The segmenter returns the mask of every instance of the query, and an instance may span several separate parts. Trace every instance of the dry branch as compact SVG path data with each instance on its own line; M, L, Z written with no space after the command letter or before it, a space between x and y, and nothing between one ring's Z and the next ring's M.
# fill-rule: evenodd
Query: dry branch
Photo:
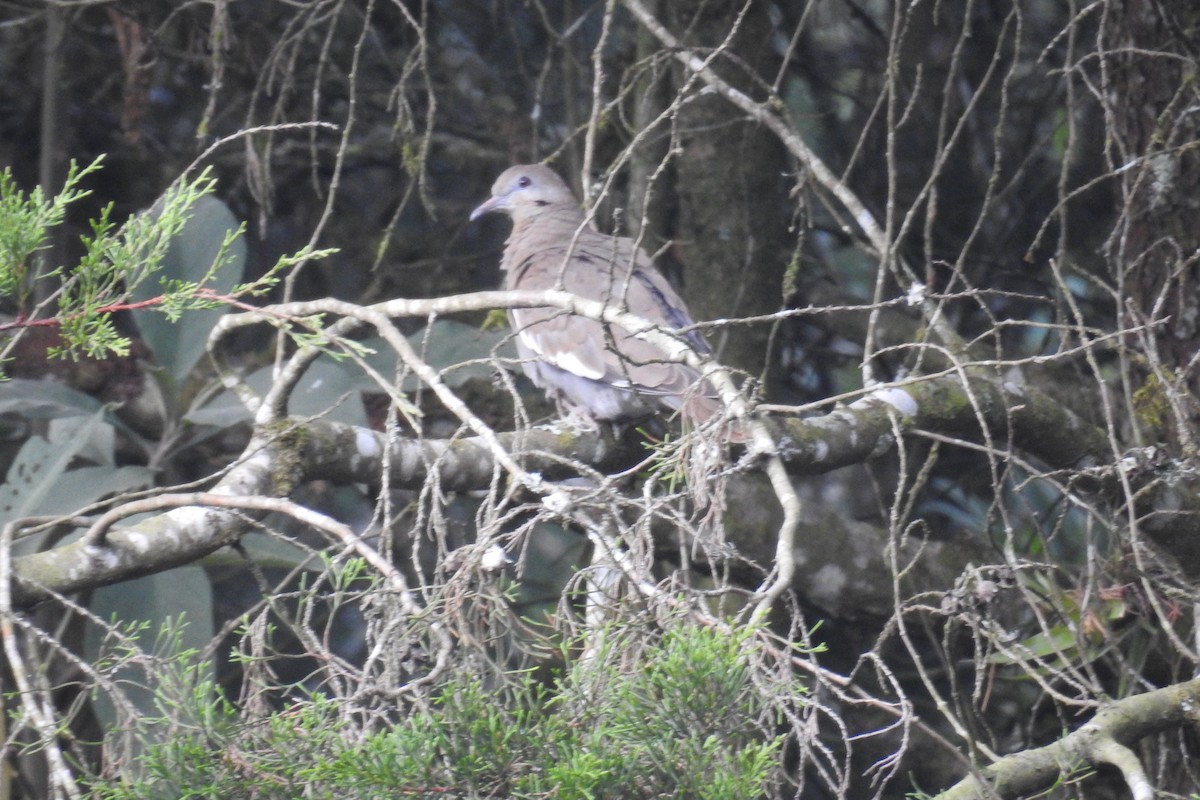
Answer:
M1007 756L982 771L989 785L983 786L974 778L968 778L949 790L937 796L936 800L968 800L998 797L1003 799L1023 797L1046 789L1064 777L1086 766L1112 765L1120 769L1136 800L1150 800L1154 793L1135 757L1130 764L1128 747L1149 735L1200 722L1200 678L1116 701L1099 712L1090 722L1053 744Z

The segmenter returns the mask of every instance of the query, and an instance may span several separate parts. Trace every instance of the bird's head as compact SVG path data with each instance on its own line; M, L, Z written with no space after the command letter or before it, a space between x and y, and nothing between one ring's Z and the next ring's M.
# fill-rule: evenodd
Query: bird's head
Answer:
M474 210L469 217L472 221L487 213L500 210L506 213L517 223L553 208L569 208L578 209L578 205L569 187L554 171L542 165L517 165L509 168L500 175L492 186L491 197Z

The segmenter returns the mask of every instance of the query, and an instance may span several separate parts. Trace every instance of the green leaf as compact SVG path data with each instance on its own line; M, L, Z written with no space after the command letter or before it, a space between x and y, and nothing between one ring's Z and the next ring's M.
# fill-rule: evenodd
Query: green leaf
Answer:
M147 652L155 652L170 630L170 647L177 653L199 652L205 649L214 635L212 588L204 569L198 566L185 566L98 589L93 594L89 609L100 619L115 622L125 627L141 622L145 623L136 639L139 646ZM174 726L161 703L168 702L154 679L147 680L146 665L156 659L137 659L116 671L115 679L121 682L127 698L139 712L139 721L144 727L139 741L157 741ZM119 715L108 692L99 692L93 707L103 729L111 730L132 721ZM87 628L84 639L85 659L95 664L103 654L104 631L92 625ZM204 671L212 672L210 663Z
M1069 657L1077 650L1079 643L1075 633L1068 627L1064 625L1054 627L1045 633L1039 633L1024 640L1021 644L1026 658L1053 658L1057 661L1057 653ZM999 665L1009 665L1017 663L1014 657L1002 652L997 652L987 656L988 663Z
M508 331L484 331L456 320L438 319L429 326L408 337L413 348L422 359L441 374L444 382L451 388L455 388L472 379L490 380L496 368L490 363L496 358L515 358L515 348L509 343L510 335ZM397 367L398 356L381 338L371 338L362 343L376 352L365 358L366 362L387 378L394 375ZM411 392L419 388L419 379L409 372L400 386L402 391ZM369 377L360 374L357 385L365 391L379 391L379 387Z
M68 205L90 194L90 190L80 189L83 178L99 169L104 156L99 156L90 164L82 168L72 159L63 187L59 193L47 200L39 187L28 193L21 191L8 167L0 171L0 298L16 292L27 271L30 256L46 247L49 229L62 225Z
M243 535L239 540L242 552L236 552L229 548L223 548L206 557L202 563L206 566L225 566L245 568L247 554L254 563L263 568L292 569L301 567L316 574L324 573L329 567L322 559L313 557L310 553L280 537L257 533Z
M152 485L155 473L149 468L138 466L91 466L72 469L60 476L40 505L39 513L51 515L68 514L103 498L130 491L146 488Z
M12 379L0 383L0 414L14 413L26 418L46 418L91 415L104 408L102 403L90 396L53 381Z
M294 390L289 402L289 413L304 416L322 416L336 421L359 426L366 425L366 418L356 383L341 365L326 359L320 359L311 365ZM232 392L225 391L201 408L189 412L184 418L191 423L224 427L252 419L252 414ZM246 377L246 382L261 398L270 387L273 379L273 367L265 367Z
M5 482L0 487L0 526L20 517L69 514L105 497L150 485L153 479L153 472L147 468L131 466L118 468L112 466L113 429L102 420L103 409L89 417L58 418L51 421L47 439L38 436L30 437L22 446L10 468ZM41 550L48 532L15 541L14 553L19 555ZM68 468L77 457L97 462L101 466Z
M134 302L149 300L161 294L171 284L203 284L218 294L229 293L243 276L247 250L245 240L239 236L224 246L230 236L239 230L240 225L223 201L206 194L197 200L190 217L171 241L162 265L159 282L145 281L134 287L130 299ZM182 382L203 354L209 333L226 310L222 307L190 309L173 321L160 309L151 307L133 311L134 317L145 341L154 351L158 361L177 382ZM214 263L219 259L223 260L214 271Z
M568 583L577 575L580 568L586 566L589 543L585 536L551 521L538 521L530 530L525 551L521 559L522 570L512 606L524 617L537 621L554 613Z
M61 489L59 482L71 462L91 441L91 430L98 425L106 425L101 420L103 412L98 410L93 416L56 419L52 423L48 439L37 436L31 437L24 443L10 467L4 484L0 486L0 526L18 518L42 514L48 503Z

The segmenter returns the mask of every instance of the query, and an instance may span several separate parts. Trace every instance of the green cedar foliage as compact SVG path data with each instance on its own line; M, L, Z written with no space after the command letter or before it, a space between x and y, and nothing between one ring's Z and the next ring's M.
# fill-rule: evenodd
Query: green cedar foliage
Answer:
M602 647L575 661L552 690L528 672L511 673L503 686L482 678L465 659L447 673L426 701L401 711L391 727L361 730L346 703L318 694L294 701L283 710L252 720L237 713L210 683L201 681L191 696L196 706L182 715L192 723L149 745L120 779L96 782L89 788L102 800L240 797L351 800L385 797L444 798L561 798L569 800L616 798L694 798L698 800L737 800L765 795L779 757L782 740L763 730L767 702L757 691L751 674L755 642L753 631L730 633L680 620L649 645L630 632L604 631Z

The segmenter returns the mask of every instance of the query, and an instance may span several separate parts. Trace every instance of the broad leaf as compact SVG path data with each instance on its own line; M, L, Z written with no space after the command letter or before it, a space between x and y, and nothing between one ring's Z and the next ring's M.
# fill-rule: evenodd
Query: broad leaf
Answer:
M41 514L48 498L63 490L59 482L72 460L91 442L91 429L102 424L102 409L89 417L77 417L58 419L51 426L49 440L36 435L26 440L10 467L4 484L0 485L0 525L21 517Z
M345 368L326 359L320 359L311 366L295 388L289 403L289 413L301 416L319 416L352 425L366 425L366 419L358 389ZM185 415L185 419L191 423L224 427L252 419L251 413L232 392L225 391L206 405ZM270 387L273 377L272 367L265 367L248 376L246 382L261 398Z
M455 388L472 379L490 379L494 372L493 359L515 357L515 350L508 341L511 337L508 331L484 331L456 320L438 319L431 325L408 337L409 343L422 359L441 374L442 379L448 386ZM383 376L390 379L396 372L398 357L383 339L373 338L363 343L375 353L364 359ZM419 380L410 371L400 386L402 391L411 392L418 388ZM359 375L359 386L366 391L380 391L374 381L365 375Z
M0 383L0 414L15 413L27 418L47 418L92 415L104 406L101 402L90 396L55 381L20 379L11 379Z
M98 589L93 594L89 609L99 618L125 627L138 621L147 623L137 639L139 647L152 654L161 635L169 629L178 633L178 652L203 652L214 635L212 586L205 570L198 566L184 566ZM143 721L154 720L167 729L173 724L166 721L177 710L160 706L162 697L156 693L156 685L146 679L143 667L135 663L118 669L114 676ZM109 730L130 720L119 715L108 692L99 692L93 708L103 728ZM88 663L97 663L104 640L104 631L92 625L87 628L84 639L84 651Z
M196 202L191 216L180 233L173 239L162 265L161 280L201 282L212 268L227 235L239 229L239 223L225 203L207 194ZM226 310L222 307L186 311L177 321L171 321L158 309L151 307L132 312L145 341L153 350L159 364L180 384L202 355L209 333ZM229 292L242 277L246 259L246 242L239 236L228 249L225 262L216 271L207 287L219 293ZM151 279L139 285L131 295L134 302L148 300L161 294L162 286Z
M154 473L146 467L130 466L117 468L112 465L113 429L102 420L102 410L89 417L59 418L51 421L48 440L35 435L25 442L11 465L5 481L0 487L0 526L21 517L71 514L105 497L151 485ZM15 541L13 554L22 555L40 550L48 533L42 533ZM75 458L86 458L100 465L67 469Z

